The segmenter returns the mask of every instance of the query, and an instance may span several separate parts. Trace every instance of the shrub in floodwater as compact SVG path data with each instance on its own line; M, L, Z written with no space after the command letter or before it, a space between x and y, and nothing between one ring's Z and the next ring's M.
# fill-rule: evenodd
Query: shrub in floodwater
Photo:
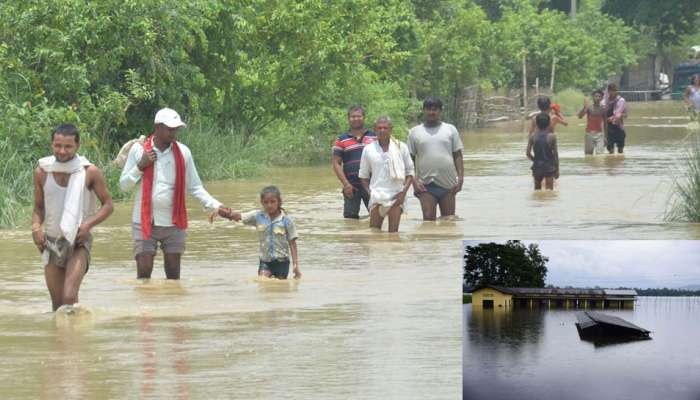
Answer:
M692 145L682 166L682 171L674 179L671 197L666 213L666 219L670 221L687 222L700 222L700 135L694 135L692 141Z

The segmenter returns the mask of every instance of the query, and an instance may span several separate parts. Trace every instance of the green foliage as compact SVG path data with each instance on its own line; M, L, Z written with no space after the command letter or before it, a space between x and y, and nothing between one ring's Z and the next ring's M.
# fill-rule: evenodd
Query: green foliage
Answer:
M494 285L508 287L543 287L547 271L546 265L548 258L543 256L535 243L526 246L519 241L509 241L505 244L489 243L482 243L475 246L466 246L464 257L464 278L466 286L473 287L484 285Z
M472 296L468 294L463 294L463 304L471 304L472 300Z
M573 23L563 13L547 9L551 2L535 0L480 1L470 0L342 0L338 1L248 0L193 0L182 2L163 0L53 0L7 0L0 3L0 145L11 163L0 176L1 225L16 224L18 204L28 204L31 198L31 179L22 175L33 168L38 158L47 155L50 129L63 122L75 123L83 133L81 152L104 169L114 197L124 196L117 188L118 172L107 163L125 141L150 131L155 110L167 106L178 110L189 123L192 135L184 134L195 146L206 148L205 139L217 144L217 156L200 161L199 172L207 179L224 179L250 175L262 165L327 162L334 137L347 128L346 108L355 102L366 105L368 126L378 115L387 114L394 120L394 134L402 139L419 114L421 100L428 95L441 95L446 106L445 119L456 120L466 86L499 87L520 86L520 56L523 49L528 52L529 79L548 80L552 57L557 55L557 86L587 90L634 59L630 45L631 29L600 13L597 7L581 6L580 17Z
M527 60L528 81L533 82L537 76L541 82L549 82L553 60L556 56L555 87L576 87L590 89L597 85L609 75L621 71L623 67L636 59L629 47L632 30L624 26L620 21L609 17L594 9L584 9L573 22L565 13L548 9L539 10L530 1L524 0L512 8L504 9L502 19L496 24L500 40L503 44L500 51L511 54L510 58L502 57L506 61L512 77L510 84L515 85L522 81L522 57L524 52Z
M672 199L669 203L669 208L666 212L665 218L670 221L685 222L700 222L700 136L695 134L681 170L678 175L674 178L672 194Z
M592 104L591 94L585 94L578 90L570 88L562 91L558 92L552 96L552 101L560 105L563 114L566 116L572 117L580 111L583 105L585 98L588 98L589 104Z
M698 32L697 19L700 15L700 3L696 0L669 0L662 3L654 0L605 0L602 8L603 12L620 18L627 24L640 30L649 32L655 39L658 48L663 48L669 45L678 44L684 36Z

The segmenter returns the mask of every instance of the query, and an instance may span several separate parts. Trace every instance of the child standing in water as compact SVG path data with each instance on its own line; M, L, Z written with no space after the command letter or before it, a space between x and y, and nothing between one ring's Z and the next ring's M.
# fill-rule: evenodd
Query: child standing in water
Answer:
M526 153L527 157L533 161L532 170L535 191L542 189L542 182L544 179L546 189L553 190L554 180L559 178L559 163L556 137L550 128L550 116L545 113L541 113L536 116L535 121L537 129L529 138ZM532 154L534 149L534 155Z
M281 193L276 186L267 186L260 192L260 198L263 209L242 214L241 222L247 225L255 226L259 237L259 255L260 259L258 275L269 278L274 277L278 279L287 279L289 273L290 255L293 265L294 278L299 279L302 275L299 268L296 240L298 236L292 219L287 215L282 207Z

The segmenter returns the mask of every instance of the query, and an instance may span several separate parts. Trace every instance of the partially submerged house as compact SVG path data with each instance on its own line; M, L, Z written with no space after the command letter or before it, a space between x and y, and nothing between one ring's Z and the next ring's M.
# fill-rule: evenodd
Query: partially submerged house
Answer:
M627 289L591 289L569 288L508 288L490 285L484 285L471 289L473 307L510 309L515 307L534 308L588 309L633 309L637 294L635 290Z

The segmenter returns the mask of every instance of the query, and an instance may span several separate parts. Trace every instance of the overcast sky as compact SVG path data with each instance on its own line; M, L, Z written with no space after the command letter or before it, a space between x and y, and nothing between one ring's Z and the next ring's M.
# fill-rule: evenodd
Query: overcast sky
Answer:
M700 285L700 241L666 241L660 240L648 241L638 240L616 241L604 240L598 241L564 240L562 241L522 241L526 244L537 243L543 255L549 258L546 284L557 286L589 287L598 286L605 288L617 287L656 288L663 287L676 288L689 285ZM479 241L465 241L465 245L475 245Z

